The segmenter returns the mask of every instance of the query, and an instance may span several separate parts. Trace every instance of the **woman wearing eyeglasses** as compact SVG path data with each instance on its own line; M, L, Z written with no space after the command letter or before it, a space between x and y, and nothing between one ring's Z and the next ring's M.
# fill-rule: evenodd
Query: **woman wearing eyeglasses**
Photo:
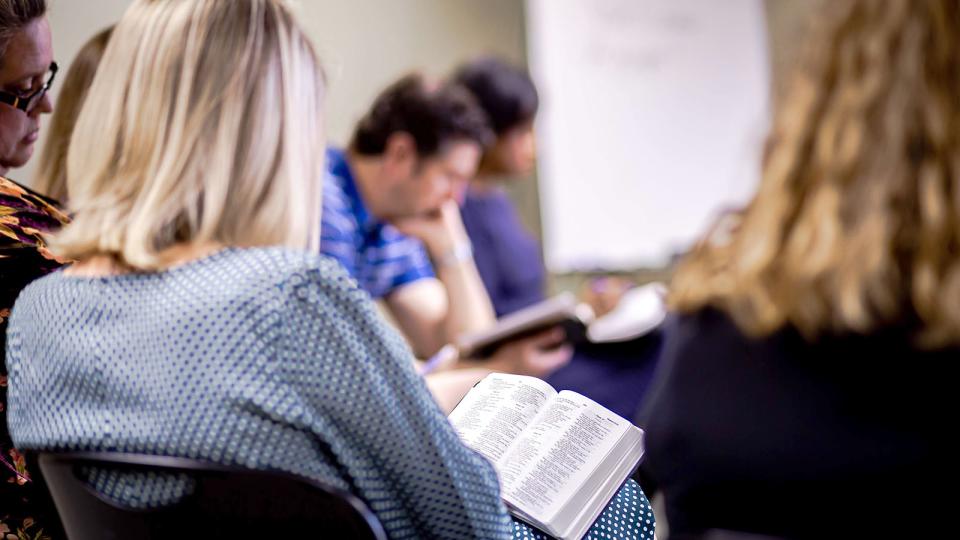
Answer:
M45 16L46 0L0 0L0 347L5 347L7 322L11 307L22 288L35 279L61 266L47 251L41 234L59 227L67 219L54 202L4 177L10 169L24 166L32 155L39 135L40 117L53 111L50 99L46 94L56 72L56 65L53 61L50 28ZM7 428L7 375L4 361L0 361L0 538L63 539L57 515L42 485L34 467L28 467L22 454L14 449Z
M5 175L9 169L24 166L32 155L35 144L39 137L40 115L52 112L52 104L47 94L57 70L57 64L53 61L50 28L45 16L45 0L0 0L0 82L0 168L0 175Z

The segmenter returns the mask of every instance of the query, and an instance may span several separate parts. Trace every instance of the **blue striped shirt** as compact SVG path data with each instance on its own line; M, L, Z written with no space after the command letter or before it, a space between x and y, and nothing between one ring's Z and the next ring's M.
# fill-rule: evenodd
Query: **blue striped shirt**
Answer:
M337 259L362 288L374 298L384 297L403 285L422 279L434 277L432 266L423 244L418 240L405 235L389 224L378 220L370 214L362 200L353 175L343 151L328 148L326 158L326 172L323 189L323 203L320 251L324 254Z

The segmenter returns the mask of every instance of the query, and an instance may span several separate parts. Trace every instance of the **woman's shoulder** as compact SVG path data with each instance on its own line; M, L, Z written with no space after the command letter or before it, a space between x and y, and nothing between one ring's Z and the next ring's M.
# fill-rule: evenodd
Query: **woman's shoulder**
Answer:
M336 259L320 253L284 247L263 247L261 248L240 248L232 250L235 257L256 263L264 270L274 275L273 282L277 284L291 283L295 284L308 283L318 287L333 289L348 289L356 285L348 273Z
M57 207L55 202L7 178L0 177L0 323L4 323L15 300L25 286L36 279L57 269L62 263L47 249L44 234L58 228L67 221L67 217Z
M228 259L254 261L272 265L280 275L313 270L318 271L337 272L337 264L335 260L318 253L302 249L297 249L281 246L268 246L266 247L240 247L226 248L223 253L228 254Z
M70 220L62 210L58 202L12 180L5 177L0 176L0 217L6 217L10 215L31 213L49 217L52 226L59 226Z
M347 346L345 340L350 339L371 342L389 341L394 351L405 351L406 344L383 321L368 293L361 288L336 259L316 253L277 247L235 251L236 256L258 259L261 266L275 269L271 277L260 275L261 288L254 290L256 298L264 298L263 307L271 310L287 322L287 332L293 335L329 336L336 335L342 346ZM254 296L249 289L245 296Z
M674 366L675 370L681 371L688 370L700 376L705 365L716 368L720 376L734 367L748 369L759 361L767 365L796 362L796 360L836 353L828 343L833 343L834 339L808 340L791 327L786 327L767 335L757 336L744 331L737 323L734 317L723 310L713 307L705 307L695 311L670 315L664 324L665 341L663 355L665 362Z
M70 220L59 208L56 202L17 183L4 177L0 177L0 249L5 251L27 247L45 247L45 242L42 235L57 229ZM3 253L5 258L10 253Z
M281 301L296 300L327 303L331 302L355 304L367 298L356 282L335 258L314 252L283 247L259 247L255 248L233 248L226 251L222 264L232 268L216 270L219 275L234 274L242 287L254 288L267 292L266 288L279 295Z
M867 364L875 366L889 362L898 362L905 358L912 359L950 357L960 353L960 349L953 347L930 349L923 347L916 330L910 324L893 322L868 333L845 332L841 333L824 332L816 335L806 335L790 324L765 335L753 335L743 330L732 316L720 309L709 307L689 313L671 316L667 323L666 334L670 345L665 349L666 355L694 361L707 355L717 361L730 360L738 363L748 358L811 366L831 366L830 371L840 371L839 366L860 368Z
M704 347L712 347L721 342L731 343L736 342L747 344L752 339L740 330L731 316L716 308L707 307L691 312L673 314L666 320L669 335L676 341L685 344L693 344Z
M328 315L336 314L338 318L362 322L368 321L369 301L335 260L314 253L279 247L233 247L164 271L148 273L131 273L94 277L80 276L58 271L32 282L19 294L13 314L29 318L36 309L97 310L107 307L152 314L171 312L193 314L200 317L228 317L235 321L299 320L305 317L326 320Z
M29 295L61 288L81 290L88 287L135 290L139 293L176 290L191 291L213 303L219 298L258 298L265 301L271 297L281 299L305 289L324 291L328 293L349 292L356 288L354 282L335 259L306 251L280 247L230 247L203 258L158 272L128 273L98 277L73 276L63 272L56 272L33 282L25 293Z

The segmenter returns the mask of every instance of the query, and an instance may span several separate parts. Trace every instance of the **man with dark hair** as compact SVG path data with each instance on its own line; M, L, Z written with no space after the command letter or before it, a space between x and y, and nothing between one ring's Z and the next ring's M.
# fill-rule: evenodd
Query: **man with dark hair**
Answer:
M41 115L52 112L52 104L47 93L55 70L49 24L45 16L47 7L44 0L0 0L0 351L5 351L7 319L10 309L22 288L35 279L57 268L59 264L46 253L43 235L60 226L67 218L50 200L4 177L8 170L25 165L32 155L38 137ZM6 422L7 375L4 361L0 361L0 538L65 539L58 517L34 462L13 448Z
M407 338L418 357L427 358L463 333L486 329L495 322L495 315L473 261L471 245L460 217L457 198L462 196L470 179L475 175L483 150L493 139L485 115L466 90L456 85L430 86L420 75L408 75L392 85L381 94L357 126L348 151L328 150L323 202L321 252L336 258L374 299L382 299L398 327ZM528 346L528 358L542 374L568 360L568 349L541 350L556 342L556 334L540 337L534 354Z

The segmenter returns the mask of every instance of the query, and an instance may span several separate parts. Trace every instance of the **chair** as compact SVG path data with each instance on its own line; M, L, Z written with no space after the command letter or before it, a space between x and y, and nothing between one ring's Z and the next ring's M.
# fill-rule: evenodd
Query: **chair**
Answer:
M378 520L362 501L347 492L284 472L243 469L183 458L102 452L92 453L44 453L39 455L38 462L70 540L143 540L181 538L350 538L376 540L386 540L386 535ZM84 470L187 475L191 481L189 493L170 505L145 510L125 507L97 492L88 484Z

